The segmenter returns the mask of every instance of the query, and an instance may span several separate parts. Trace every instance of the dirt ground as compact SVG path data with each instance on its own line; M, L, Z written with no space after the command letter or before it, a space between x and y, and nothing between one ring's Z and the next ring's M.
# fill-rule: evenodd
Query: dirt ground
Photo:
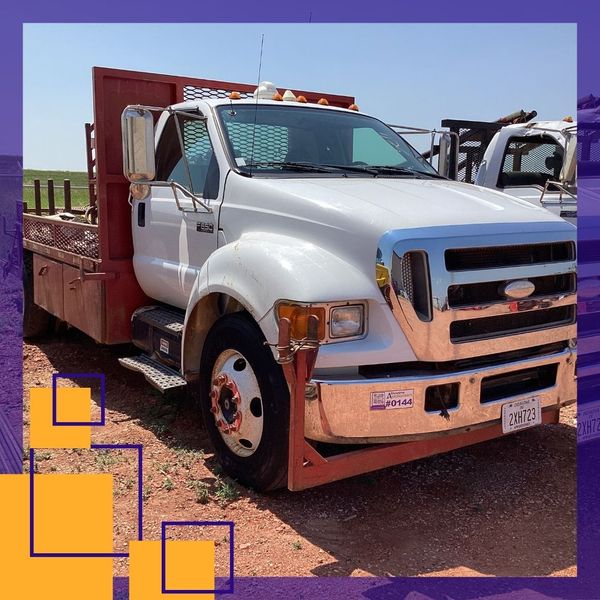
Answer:
M131 353L131 349L100 347L81 334L71 331L24 347L24 387L50 386L52 372L104 373L106 377L107 425L93 428L93 443L136 443L144 446L144 539L159 539L161 520L233 520L235 524L235 563L237 576L392 576L576 576L576 407L563 408L560 424L536 428L458 451L298 493L282 491L269 495L256 494L221 475L199 415L192 403L180 398L165 400L150 388L141 375L120 368L116 358ZM34 467L40 472L106 471L115 474L115 550L126 550L126 540L136 538L136 469L131 451L37 451ZM226 531L204 532L217 541L217 575L226 575L228 540ZM128 573L124 558L116 564L116 576ZM184 537L197 537L188 530L180 533Z

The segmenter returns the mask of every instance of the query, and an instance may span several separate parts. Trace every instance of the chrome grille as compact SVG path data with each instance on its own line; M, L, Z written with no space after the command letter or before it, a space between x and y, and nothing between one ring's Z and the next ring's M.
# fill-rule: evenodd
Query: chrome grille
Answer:
M459 343L503 336L512 335L518 333L528 332L575 323L575 305L571 305L530 312L519 312L503 315L454 321L450 325L450 338L453 343Z
M412 304L414 294L410 253L406 253L401 258L395 255L393 260L397 263L393 265L392 274L392 279L394 290L397 294L403 294Z
M557 223L552 230L546 223L530 224L532 231L515 233L508 225L481 226L475 236L467 226L460 236L426 229L413 233L413 239L404 239L405 232L389 232L380 242L381 261L390 269L394 293L384 294L395 316L412 347L418 360L431 361L466 359L504 351L514 351L551 343L564 342L576 337L576 276L574 232ZM505 284L524 279L534 284L535 290L530 296L522 299L507 298L503 293ZM424 298L429 302L430 310L429 318L424 318L423 303ZM425 257L424 268L415 266L415 255ZM531 240L529 244L518 243L524 238Z
M506 302L507 298L502 292L502 287L509 281L505 280L496 280L496 281L459 285L451 285L448 289L448 303L451 308L459 308L499 302ZM528 277L527 280L534 284L535 290L528 300L576 292L576 277L575 273L543 276L539 277Z
M459 248L446 250L445 255L446 268L450 271L456 271L498 268L531 264L552 263L573 260L575 259L575 243L571 241L540 244L536 244L501 246L490 246L474 248Z

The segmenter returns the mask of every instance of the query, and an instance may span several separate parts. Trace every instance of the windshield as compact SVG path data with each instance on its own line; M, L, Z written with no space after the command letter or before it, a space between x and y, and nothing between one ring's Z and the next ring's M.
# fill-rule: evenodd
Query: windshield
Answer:
M364 115L316 108L294 106L248 105L221 106L217 109L226 132L231 152L240 171L247 173L287 173L296 172L333 173L345 176L352 174L396 176L437 176L436 171L420 156L418 152L395 132L378 120Z

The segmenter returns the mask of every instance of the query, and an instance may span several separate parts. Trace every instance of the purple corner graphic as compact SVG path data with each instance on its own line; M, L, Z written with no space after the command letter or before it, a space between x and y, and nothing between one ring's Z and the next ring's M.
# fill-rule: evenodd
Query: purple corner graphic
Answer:
M23 422L22 399L22 371L23 367L22 346L22 317L23 303L21 270L22 266L22 245L21 224L22 202L22 160L20 156L0 155L0 333L2 341L2 376L0 380L0 473L23 473Z

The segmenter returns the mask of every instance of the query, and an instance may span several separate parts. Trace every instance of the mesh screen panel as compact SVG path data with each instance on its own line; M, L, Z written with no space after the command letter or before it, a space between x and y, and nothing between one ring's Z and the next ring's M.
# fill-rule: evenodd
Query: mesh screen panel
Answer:
M65 222L48 218L36 219L24 214L23 223L23 237L31 241L89 258L97 259L99 254L98 226Z
M474 135L471 129L459 129L459 135L470 134L474 136L469 139L461 142L459 148L457 180L472 183L475 181L479 165L482 161L485 150L487 146L486 132L478 132Z
M214 88L190 86L184 86L184 101L190 101L192 100L224 98L228 97L230 90ZM240 92L241 98L252 98L252 92Z
M515 140L511 140L508 145L503 165L503 173L519 171L520 172L537 172L552 175L555 169L546 165L546 159L551 159L555 153L559 152L557 144L549 142L540 143Z
M202 161L208 158L212 148L208 135L205 123L196 119L187 119L183 121L183 133L185 152L189 161Z
M279 162L285 160L288 152L288 128L258 123L253 141L254 123L227 123L226 126L236 157L244 158L245 163L271 161Z

